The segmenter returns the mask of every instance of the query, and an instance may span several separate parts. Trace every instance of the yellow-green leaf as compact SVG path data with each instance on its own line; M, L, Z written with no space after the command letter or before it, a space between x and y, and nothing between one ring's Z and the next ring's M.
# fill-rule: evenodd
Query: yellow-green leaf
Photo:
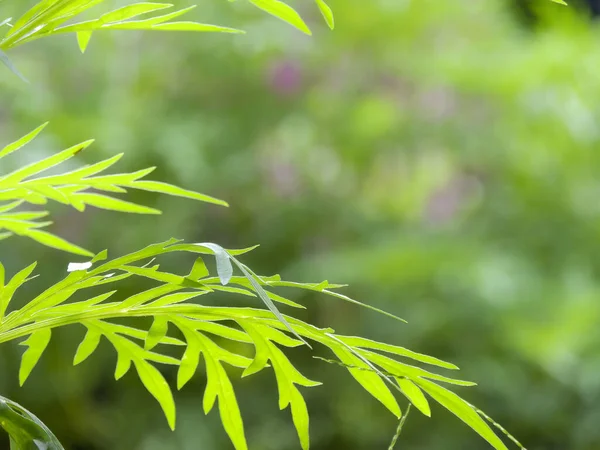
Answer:
M48 121L29 133L16 141L10 144L3 148L0 152L0 158L1 158L21 148L34 139L48 124Z
M380 376L372 371L369 371L370 367L359 358L354 355L343 347L333 347L332 349L341 362L348 366L352 366L348 370L353 377L374 397L384 405L397 417L401 418L401 412L396 400Z
M0 318L3 318L7 308L15 292L19 287L25 283L35 268L37 263L33 263L13 276L9 282L4 287L0 292Z
M162 375L155 367L142 359L136 359L133 361L142 382L146 388L157 400L161 406L171 429L174 430L176 417L174 400L170 388Z
M145 350L150 350L156 346L165 337L168 330L168 320L163 316L155 316L153 323L147 334L144 345Z
M310 445L309 432L309 416L305 401L303 397L298 390L293 385L290 390L290 402L293 422L296 429L303 450L309 450Z
M324 18L330 29L334 30L334 18L333 13L331 9L324 0L316 0L316 2Z
M400 388L404 394L413 405L422 412L425 416L430 417L431 415L430 407L426 398L420 389L413 382L408 379L404 378L396 378Z
M29 348L23 353L19 373L19 384L22 386L39 360L42 354L46 348L51 338L51 328L44 328L31 334L27 340L21 343Z
M81 53L84 53L87 48L88 45L92 35L92 31L81 31L76 34L78 45L80 49Z
M151 208L126 201L105 196L100 194L84 193L78 193L71 196L76 200L78 200L92 206L102 209L131 213L142 214L159 214L161 213L158 209Z
M290 6L283 2L278 0L249 0L252 4L270 14L288 23L308 35L312 34L310 30L298 13Z
M497 450L508 450L504 443L498 437L476 411L466 402L454 393L430 381L423 379L414 379L415 383L419 386L435 400L454 414L481 436Z
M88 329L84 338L78 347L74 359L73 364L78 365L86 359L95 351L99 344L101 336L99 332L93 329Z
M124 376L129 370L131 366L131 362L132 362L131 358L125 355L121 352L118 352L117 354L118 360L117 358L117 363L115 371L115 379L118 380Z
M87 250L73 244L57 236L41 230L28 230L26 234L30 238L47 246L72 253L88 257L92 257L93 253Z

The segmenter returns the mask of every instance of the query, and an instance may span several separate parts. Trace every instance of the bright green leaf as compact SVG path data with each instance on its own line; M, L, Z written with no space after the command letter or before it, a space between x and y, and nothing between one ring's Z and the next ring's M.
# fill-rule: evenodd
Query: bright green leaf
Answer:
M44 328L31 334L27 340L20 344L27 346L27 350L23 353L19 373L19 384L22 386L39 360L50 340L51 336L51 328Z
M156 316L151 327L150 328L146 337L144 347L146 350L150 350L163 340L167 333L168 329L168 322L166 318L162 316Z
M423 379L416 379L415 382L418 385L435 400L463 421L481 436L497 450L508 450L504 444L489 427L488 425L470 405L454 393L430 381Z
M290 24L298 29L308 35L313 34L297 12L293 8L279 0L249 0L252 4L270 14Z
M345 347L331 347L332 351L336 354L340 361L350 367L348 370L353 377L374 397L384 405L397 417L401 418L401 412L396 400L380 376L373 372L368 370L371 368L359 358L352 354Z
M426 398L420 389L413 382L408 379L404 378L396 378L397 381L400 388L404 394L413 405L422 412L425 416L430 417L431 415L430 407Z
M101 335L100 333L93 329L88 329L84 338L78 347L74 359L73 364L78 365L86 359L95 351L98 346L100 341Z
M48 121L29 133L16 141L10 144L3 148L0 152L0 158L1 158L21 148L33 140L48 124Z
M167 383L164 378L156 368L142 359L135 359L134 364L141 380L146 388L157 400L161 406L171 429L174 430L175 426L175 405L171 391Z
M330 29L334 30L334 18L333 13L331 9L324 0L316 0L316 2L324 18Z

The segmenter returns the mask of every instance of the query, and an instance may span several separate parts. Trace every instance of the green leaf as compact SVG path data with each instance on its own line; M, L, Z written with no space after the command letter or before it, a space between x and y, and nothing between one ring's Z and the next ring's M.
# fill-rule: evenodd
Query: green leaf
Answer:
M194 329L203 331L238 342L253 343L253 340L245 333L239 330L218 323L198 320L189 320L188 325Z
M219 410L222 423L236 450L248 450L244 431L242 418L232 385L224 369L217 359L209 351L204 353L207 373L207 384L204 396L204 410L206 414L211 410L215 399L219 398ZM204 342L205 346L210 345L208 340Z
M330 7L326 4L324 0L316 0L316 2L326 22L331 30L335 29L334 28L334 18L333 13Z
M467 381L454 379L430 372L418 367L402 363L386 356L369 351L360 349L356 351L362 356L366 358L370 361L381 367L386 371L396 376L407 377L414 379L419 377L432 379L443 382L463 386L473 386L477 384Z
M75 254L89 257L93 257L93 253L50 233L40 230L29 230L26 234L26 236L49 247Z
M112 157L91 165L88 165L78 169L58 175L49 176L37 178L33 180L28 181L27 184L68 184L96 174L105 170L112 166L122 158L123 152Z
M72 196L73 199L78 200L86 204L102 209L139 214L162 214L159 210L140 205L126 201L98 194L86 193L77 193Z
M78 365L86 359L95 351L99 344L101 336L101 333L93 329L88 329L84 338L78 347L74 359L73 364Z
M135 29L140 30L149 30L155 25L163 23L185 14L195 8L197 6L193 5L188 7L159 16L155 16L141 20L131 20L115 23L107 24L113 29L127 29L131 30ZM89 26L90 21L87 23L75 24L57 29L58 32L66 32L77 31L82 26ZM94 28L98 27L98 25L94 23Z
M48 124L48 121L29 133L16 141L10 144L3 148L0 152L0 158L1 158L13 152L18 150L33 140Z
M326 282L318 284L312 283L301 283L277 280L266 281L267 286L280 287L286 287L310 290L312 291L321 292L327 295L371 310L387 316L396 320L406 323L405 320L385 311L370 305L360 302L342 294L341 293L325 289L326 287L335 288L342 287L345 285L330 285Z
M238 34L242 34L246 33L242 30L226 27L207 24L203 24L195 22L169 22L152 26L151 30L174 31L183 31L206 32L218 32Z
M182 289L182 286L172 285L162 285L139 293L132 296L122 302L122 308L131 308L145 303L166 294Z
M4 287L0 292L0 319L4 318L4 316L11 300L16 290L28 280L28 278L36 267L37 263L33 263L13 276L11 280Z
M226 202L207 195L184 189L165 183L154 181L149 181L144 180L132 182L129 186L141 190L167 194L173 196L177 196L191 199L224 206L229 206Z
M115 379L118 380L124 376L129 370L131 366L132 359L128 356L127 356L120 352L118 352L117 355L118 356L117 363L115 371Z
M307 450L309 446L309 417L305 401L295 385L296 384L308 387L317 386L321 383L310 380L302 375L292 364L279 348L270 342L269 336L273 336L271 327L253 324L248 321L239 321L240 325L244 328L254 341L256 350L255 358L244 372L243 376L247 376L261 370L267 366L267 361L271 361L276 377L279 393L279 408L283 409L290 405L292 416L303 450Z
M309 434L309 416L305 401L303 397L296 387L292 387L290 391L290 402L293 422L298 434L302 449L305 450L309 450L310 445Z
M39 360L50 340L51 336L51 328L44 328L31 334L27 340L21 343L29 348L23 353L19 373L19 384L22 386Z
M141 2L122 7L106 14L102 15L99 20L104 23L118 22L155 11L172 7L172 4L160 3Z
M201 349L199 342L194 335L194 333L191 329L183 328L178 322L178 325L186 337L187 347L182 358L178 371L177 378L177 388L179 390L192 378L196 371L199 364Z
M230 257L233 262L237 265L250 282L255 291L268 308L276 317L279 321L301 341L310 348L312 348L298 333L288 322L279 311L273 302L269 297L258 281L256 275L251 272L247 267L234 258Z
M94 142L93 140L89 140L78 144L40 161L32 163L9 174L1 178L0 179L0 188L6 188L26 178L47 170L71 158L78 153L86 148Z
M175 430L175 405L171 391L166 381L159 371L153 366L144 360L137 358L133 361L142 382L146 388L157 400L161 406L171 429Z
M397 417L401 418L401 412L396 400L380 376L372 371L369 371L370 367L364 362L345 348L341 346L332 346L331 349L342 363L349 366L348 370L353 377L374 397L378 400Z
M158 271L157 268L151 267L150 268L131 266L127 266L123 265L120 269L136 275L163 282L164 283L171 283L169 284L184 286L185 279L184 277L166 272ZM198 287L203 287L198 282ZM189 283L194 283L191 279Z
M197 280L205 277L209 275L209 272L206 266L202 257L198 257L195 262L188 276L190 278L193 280Z
M178 375L178 388L182 387L193 375L197 369L200 353L204 354L207 377L207 383L203 400L203 407L205 414L209 413L218 397L221 421L236 450L248 450L244 431L242 418L232 385L226 372L221 364L221 360L227 357L227 353L207 337L190 327L187 321L179 319L175 322L185 336L188 346L181 363Z
M81 53L84 53L86 50L92 35L92 31L81 31L76 34L77 38L78 45L80 49Z
M401 347L374 341L365 338L350 336L339 336L337 337L347 344L353 347L368 349L375 349L405 357L418 361L452 370L458 370L458 367L451 363L446 362L430 356L417 353Z
M64 448L53 434L44 423L40 421L37 417L20 405L4 397L0 396L0 425L9 435L11 442L16 448L16 450L35 449L54 450L64 450Z
M297 12L290 6L278 0L250 0L250 3L270 14L288 23L308 35L313 34Z
M19 200L0 206L0 213L4 213L12 210L21 205L24 201L25 200Z
M95 323L99 324L101 328L113 333L119 334L135 338L144 341L146 340L147 333L146 331L118 324L102 321L96 321ZM175 338L166 336L159 342L163 344L180 346L184 346L185 342Z
M497 450L508 450L504 444L491 429L488 425L470 405L454 393L430 381L423 379L416 379L415 382L418 385L435 400L454 414L481 436Z
M427 417L431 417L431 413L430 408L428 402L426 398L422 392L413 382L408 379L404 378L396 378L397 381L400 388L409 401Z
M149 330L145 340L144 349L146 350L150 350L163 340L167 333L168 329L168 323L167 319L163 316L156 316L150 329Z

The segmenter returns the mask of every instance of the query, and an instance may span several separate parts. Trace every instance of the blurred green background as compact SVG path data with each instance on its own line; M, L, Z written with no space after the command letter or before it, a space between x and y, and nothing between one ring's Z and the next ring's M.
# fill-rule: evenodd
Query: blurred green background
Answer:
M408 319L406 325L319 295L293 296L310 308L302 318L345 334L360 334L453 361L462 368L462 377L479 382L479 387L458 391L515 434L529 450L600 450L600 126L600 32L583 9L542 1L330 0L336 15L336 31L329 32L311 0L291 1L315 31L312 39L243 2L205 1L192 13L194 20L244 28L247 35L98 33L82 57L73 37L43 40L14 51L11 58L31 82L28 86L6 70L0 71L0 137L7 144L49 119L51 125L29 148L3 164L2 172L94 136L97 142L80 156L79 164L126 152L118 168L124 171L157 165L154 177L228 200L230 209L145 194L132 194L134 199L164 210L163 216L135 217L94 210L82 214L54 206L54 232L96 252L107 247L113 256L174 236L197 242L214 241L231 248L262 244L244 260L260 274L280 273L289 280L348 282L347 294ZM58 333L23 389L16 386L20 346L4 345L0 352L0 392L26 406L44 420L70 450L232 449L215 410L206 418L202 411L203 373L177 395L178 428L171 434L158 405L132 373L117 383L113 377L116 356L108 345L79 367L70 366L83 329L72 328ZM343 370L315 360L305 351L291 357L308 376L326 384L306 391L314 450L386 449L397 425L393 417ZM288 411L278 412L274 375L266 371L235 384L251 449L283 450L300 448ZM435 407L431 419L411 413L397 449L488 449L482 440L446 411ZM21 302L61 277L72 257L21 239L2 240L0 254L9 274L37 259L41 276L20 293ZM22 2L2 2L3 17L24 9ZM192 262L182 255L170 263L184 271ZM172 381L176 373L167 368L164 373ZM237 297L221 300L237 306Z

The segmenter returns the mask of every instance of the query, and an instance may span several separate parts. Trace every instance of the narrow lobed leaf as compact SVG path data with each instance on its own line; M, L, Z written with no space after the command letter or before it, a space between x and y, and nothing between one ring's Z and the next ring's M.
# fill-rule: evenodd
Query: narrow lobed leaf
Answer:
M39 360L47 346L51 338L51 328L44 328L31 334L27 340L20 344L28 347L22 356L19 372L19 384L22 386Z

